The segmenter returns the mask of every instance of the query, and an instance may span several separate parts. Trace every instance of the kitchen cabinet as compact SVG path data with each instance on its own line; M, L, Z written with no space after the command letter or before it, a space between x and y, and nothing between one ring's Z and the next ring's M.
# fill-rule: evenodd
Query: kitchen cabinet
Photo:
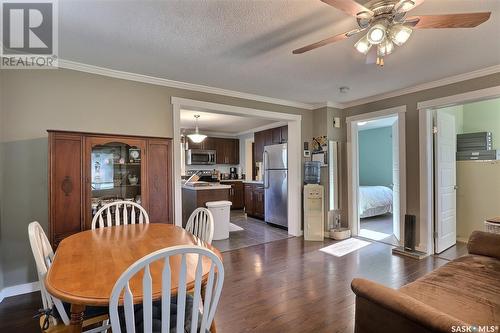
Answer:
M196 143L192 142L189 138L186 138L187 142L187 149L216 150L216 164L222 164L235 165L239 164L239 139L225 138L207 137L204 141L200 143Z
M216 158L217 164L224 164L235 165L239 164L239 139L217 138L213 138L216 152Z
M245 211L247 215L261 219L265 219L265 205L264 188L262 184L258 183L244 183L244 193Z
M231 189L229 191L229 199L232 203L231 209L243 209L245 204L244 201L244 189L243 182L239 181L223 181L222 183L225 185L231 185Z
M58 131L49 130L49 234L52 245L56 248L60 241L71 234L90 229L93 216L100 207L107 203L118 200L129 200L141 204L148 212L151 222L173 223L172 208L173 201L172 190L172 139Z
M185 227L190 216L195 209L201 207L206 207L206 202L219 201L228 201L230 189L214 189L209 187L201 189L190 188L182 187L182 226Z
M216 148L216 139L214 138L208 137L200 143L196 143L186 137L187 143L187 149L192 149L211 150L215 150Z
M255 162L262 162L263 160L263 154L265 143L265 135L264 137L265 131L260 131L262 132L255 132L254 137L254 158Z
M270 129L258 132L255 132L254 137L254 156L255 162L263 162L263 156L264 146L276 144L286 143L288 140L288 126L279 127Z

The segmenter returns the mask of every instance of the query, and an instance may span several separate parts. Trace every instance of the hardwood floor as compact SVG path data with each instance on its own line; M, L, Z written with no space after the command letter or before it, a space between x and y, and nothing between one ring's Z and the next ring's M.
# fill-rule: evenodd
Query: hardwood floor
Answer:
M364 277L393 288L397 288L416 279L449 261L432 255L420 261L391 254L391 246L376 242L359 250L339 258L317 251L321 248L334 242L329 240L322 242L308 242L300 238L290 238L223 253L226 276L222 295L216 316L217 332L353 332L354 296L349 286L353 277ZM39 332L37 320L32 317L40 306L40 298L38 292L5 299L0 305L0 332ZM447 259L452 259L453 255L461 253L463 248L457 251L451 250L446 254Z
M387 234L388 236L384 238L380 239L373 239L381 242L392 245L396 246L400 245L397 239L393 233L393 214L384 214L377 216L360 219L360 228L361 230L365 229L371 231L379 233ZM367 238L371 238L369 235Z
M230 236L229 239L221 240L216 240L212 242L212 245L218 248L222 252L234 250L242 248L261 244L278 240L289 238L291 237L286 230L271 226L261 220L246 216L243 210L233 210L231 213L231 223L232 223L244 229L239 231L230 232Z

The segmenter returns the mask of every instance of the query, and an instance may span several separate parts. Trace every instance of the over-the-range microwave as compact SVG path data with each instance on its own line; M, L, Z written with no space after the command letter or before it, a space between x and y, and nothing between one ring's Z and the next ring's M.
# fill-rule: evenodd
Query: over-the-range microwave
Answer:
M216 163L216 151L214 150L189 149L188 149L186 152L186 164L189 165L215 165Z

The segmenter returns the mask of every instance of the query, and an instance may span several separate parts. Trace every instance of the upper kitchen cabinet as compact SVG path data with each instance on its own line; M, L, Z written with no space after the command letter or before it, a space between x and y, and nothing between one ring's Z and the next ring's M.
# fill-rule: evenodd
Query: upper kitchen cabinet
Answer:
M196 143L186 137L187 142L187 146L186 149L192 149L211 150L216 150L216 138L208 137L200 143Z
M214 150L216 153L216 164L222 164L235 165L239 164L239 139L225 138L207 137L203 142L199 143L193 143L190 139L186 139L187 141L187 145L186 149Z
M257 132L254 135L254 156L255 162L262 162L263 156L264 146L276 144L286 143L288 140L288 126L284 126Z
M49 131L49 225L51 242L55 247L63 238L80 231L90 229L93 216L99 208L107 203L119 200L125 200L141 204L148 212L151 222L173 223L172 212L172 144L171 139L84 133L75 132Z
M254 137L254 158L255 162L262 162L263 160L263 155L265 143L265 131L261 131L259 132L255 132Z
M221 138L211 138L214 140L214 144L216 153L216 160L217 164L222 164L235 165L239 164L239 139Z

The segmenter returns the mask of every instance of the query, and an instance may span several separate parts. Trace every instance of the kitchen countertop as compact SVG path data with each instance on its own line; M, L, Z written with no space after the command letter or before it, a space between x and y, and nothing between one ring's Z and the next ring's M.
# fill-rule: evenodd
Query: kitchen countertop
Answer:
M261 180L243 180L244 183L255 184L263 184L263 181Z
M237 181L240 182L252 184L263 184L263 181L261 180L251 180L237 179L233 179L231 180L220 180L220 183L229 182L233 182Z
M231 187L231 185L224 185L217 183L212 184L214 185L204 186L190 186L184 185L183 184L182 189L192 190L194 191L205 190L211 190L226 189L230 189Z

